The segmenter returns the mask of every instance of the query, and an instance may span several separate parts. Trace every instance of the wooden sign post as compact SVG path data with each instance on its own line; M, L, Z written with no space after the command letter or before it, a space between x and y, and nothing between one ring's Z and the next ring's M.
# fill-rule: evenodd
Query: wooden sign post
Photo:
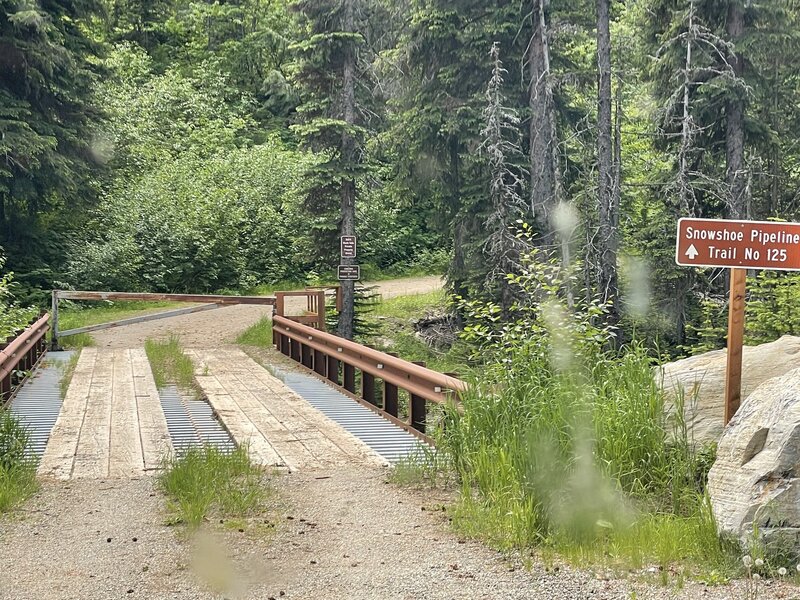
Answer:
M800 270L800 223L790 223L687 218L679 220L676 244L676 263L683 266L730 268L730 287L725 398L724 424L728 423L738 409L741 401L741 385L746 283L746 269L787 270Z
M741 401L741 384L744 328L745 314L746 269L736 268L730 270L729 317L728 322L726 375L725 382L725 401L724 424L728 423L738 409Z

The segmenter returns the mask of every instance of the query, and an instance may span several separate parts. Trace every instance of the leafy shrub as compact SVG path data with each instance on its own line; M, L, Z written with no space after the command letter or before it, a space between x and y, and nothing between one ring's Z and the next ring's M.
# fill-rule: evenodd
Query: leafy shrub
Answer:
M4 274L0 273L0 341L4 340L16 331L29 323L36 313L35 309L31 308L23 308L18 306L14 303L11 288L13 281L13 273L7 273ZM2 270L5 260L4 256L0 255L0 270Z

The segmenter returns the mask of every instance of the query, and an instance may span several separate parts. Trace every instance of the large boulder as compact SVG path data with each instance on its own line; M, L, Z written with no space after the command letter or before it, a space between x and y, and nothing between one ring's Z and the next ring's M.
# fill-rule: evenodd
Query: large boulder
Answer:
M717 459L709 473L708 488L715 518L720 532L735 536L747 544L756 531L762 540L779 542L781 546L797 548L800 537L800 368L763 383L744 401L719 440Z
M676 395L682 392L685 404L685 415L690 434L697 445L718 441L723 429L726 358L727 352L723 349L665 364L660 371L661 384L667 395L667 408L673 413ZM747 398L749 394L764 382L800 367L800 337L784 336L775 341L757 346L744 346L742 376L742 399Z

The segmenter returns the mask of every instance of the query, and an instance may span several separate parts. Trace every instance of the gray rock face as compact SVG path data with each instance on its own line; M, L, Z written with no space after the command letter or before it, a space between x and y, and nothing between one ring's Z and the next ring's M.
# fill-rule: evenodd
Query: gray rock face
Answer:
M726 360L726 350L718 350L666 364L660 369L661 384L668 397L668 406L673 412L676 394L682 389L685 400L685 415L690 434L696 443L701 444L717 441L722 434L724 409L724 391ZM743 399L764 382L800 367L800 337L784 336L775 341L757 346L745 346L743 354L742 393Z
M762 539L779 541L783 545L798 546L800 530L800 417L800 368L763 383L744 401L719 440L717 459L709 474L708 488L715 518L721 533L732 534L746 543L752 534L754 524Z

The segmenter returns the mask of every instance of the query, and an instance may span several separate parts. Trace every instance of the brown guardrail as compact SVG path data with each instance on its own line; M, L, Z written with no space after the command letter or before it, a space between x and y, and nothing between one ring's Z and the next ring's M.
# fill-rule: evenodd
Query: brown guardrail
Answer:
M441 404L456 400L459 393L467 389L466 383L454 376L437 372L426 367L307 326L280 315L273 315L273 342L277 349L369 407L411 432L426 439L427 402ZM399 389L409 393L408 422L401 420L398 416ZM383 404L379 407L376 400L375 387L376 379L381 379L383 386ZM356 394L356 370L361 371L361 384L360 395Z
M0 350L0 407L11 398L15 383L21 379L20 373L26 372L33 368L46 351L46 334L49 329L50 314L44 314L17 335L9 339Z
M157 293L119 292L87 291L54 290L55 297L59 299L82 300L106 300L111 301L120 300L143 301L164 301L210 303L224 305L244 304L267 305L274 305L276 300L273 296L243 296Z

